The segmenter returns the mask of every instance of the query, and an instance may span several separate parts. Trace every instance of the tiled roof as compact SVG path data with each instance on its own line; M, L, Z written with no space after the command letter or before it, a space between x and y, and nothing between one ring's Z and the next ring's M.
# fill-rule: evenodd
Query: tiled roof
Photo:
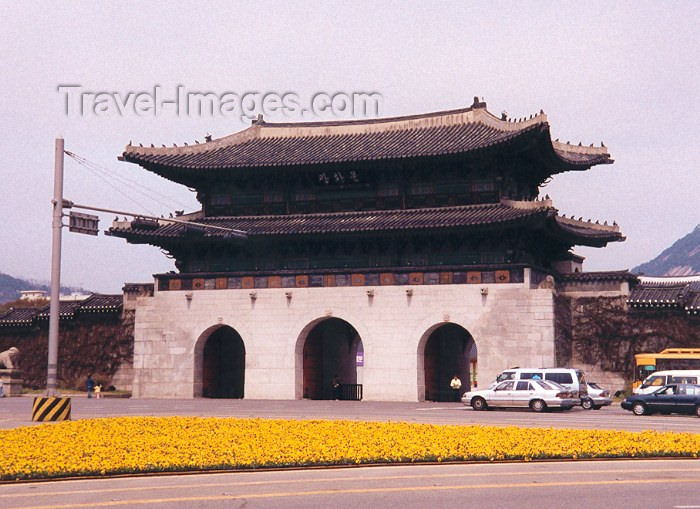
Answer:
M700 289L691 293L688 297L685 303L685 309L689 312L696 313L700 312Z
M116 311L120 310L123 304L123 295L114 295L94 294L87 299L83 301L79 307L81 313L84 312L97 312Z
M28 325L32 323L38 313L43 307L41 308L12 308L0 316L0 325Z
M681 283L674 282L668 283L659 282L656 277L654 282L643 282L634 287L631 291L627 302L634 307L676 307L684 309L689 313L697 314L700 309L700 282L696 281Z
M283 124L267 123L260 120L244 131L206 143L179 147L148 147L128 145L122 156L123 160L136 163L175 181L182 181L184 173L180 170L204 170L324 164L358 161L397 159L471 153L491 147L515 143L534 154L539 152L540 165L547 168L550 174L573 169L586 169L593 165L612 162L606 147L587 147L570 145L551 140L546 115L542 113L521 121L512 122L497 118L486 110L484 103L475 103L471 108L404 117L338 122L288 123Z
M500 203L434 208L285 215L261 216L221 217L197 219L198 223L240 230L246 233L248 238L278 236L321 235L355 233L457 229L479 229L499 227L510 224L528 222L549 221L553 223L553 227L574 235L579 243L595 245L605 242L620 240L621 236L618 230L607 229L602 231L594 225L582 222L575 232L570 232L568 224L559 224L555 209L549 206L522 208ZM189 235L210 238L225 237L225 233L214 230L207 232L200 227L171 223L156 229L133 227L113 227L107 232L111 235L125 238L133 242L156 242L169 239L185 238Z
M557 279L567 282L584 282L607 281L622 281L626 280L631 281L636 281L638 277L626 270L621 270L619 271L583 272L557 275Z
M79 308L83 301L72 300L70 301L61 301L59 307L59 316L62 318L73 318L77 309ZM38 313L37 318L42 319L48 320L50 316L50 305L46 306Z
M60 301L59 310L59 319L73 319L79 314L84 313L117 312L121 310L123 301L123 295L108 295L95 294L83 300ZM50 316L50 304L39 308L22 308L12 309L0 316L0 326L28 326L33 324L40 320L49 320Z

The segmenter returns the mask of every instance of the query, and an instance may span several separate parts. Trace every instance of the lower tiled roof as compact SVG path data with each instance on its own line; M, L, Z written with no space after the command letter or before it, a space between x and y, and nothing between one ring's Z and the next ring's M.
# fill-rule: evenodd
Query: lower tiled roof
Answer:
M424 229L436 229L467 226L476 226L510 222L533 217L543 217L551 213L552 209L547 207L525 210L498 204L415 209L369 211L284 215L225 217L215 217L199 219L198 223L234 229L244 231L249 237L262 236L277 236L358 232L371 232ZM110 228L109 233L116 236L147 236L155 238L174 238L197 232L197 228L186 225L171 223L156 230L136 228ZM220 231L211 230L205 236L220 236L224 234Z
M295 236L382 232L428 230L501 228L506 225L520 223L534 223L550 221L553 227L562 234L575 237L580 244L586 244L589 238L592 246L605 242L621 240L620 231L604 230L582 222L575 228L556 219L556 210L550 206L522 208L500 203L433 208L287 215L225 217L198 218L197 223L228 228L245 232L249 238L279 236ZM142 228L133 224L129 227L111 227L107 234L124 238L133 242L153 243L187 237L188 235L212 238L225 236L225 232L200 227L173 223L168 224L166 219L158 229Z

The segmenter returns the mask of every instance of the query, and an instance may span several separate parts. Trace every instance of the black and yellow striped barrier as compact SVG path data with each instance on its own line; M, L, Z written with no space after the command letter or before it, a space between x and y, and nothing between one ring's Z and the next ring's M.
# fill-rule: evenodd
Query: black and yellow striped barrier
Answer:
M32 421L40 422L47 421L62 421L71 419L71 405L70 398L64 397L35 397L32 412Z

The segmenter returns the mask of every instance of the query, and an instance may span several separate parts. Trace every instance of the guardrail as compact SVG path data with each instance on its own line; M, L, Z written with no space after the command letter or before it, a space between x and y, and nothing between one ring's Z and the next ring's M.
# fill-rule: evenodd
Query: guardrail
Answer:
M363 396L363 384L341 384L341 400L361 401Z

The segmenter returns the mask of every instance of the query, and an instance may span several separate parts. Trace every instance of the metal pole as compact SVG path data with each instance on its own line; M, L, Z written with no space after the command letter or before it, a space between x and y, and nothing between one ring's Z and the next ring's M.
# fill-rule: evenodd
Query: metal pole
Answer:
M77 208L77 209L112 213L122 215L156 220L162 223L174 223L179 224L200 226L204 228L225 231L230 233L234 236L242 238L247 238L247 234L245 231L201 223L193 221L187 221L175 218L159 218L157 217L105 208L76 204L69 200L65 200L64 203L65 208Z
M47 380L47 386L46 395L50 397L57 396L57 370L58 354L60 298L61 241L63 206L63 176L64 154L64 139L59 137L55 141L54 196L53 194L52 245L50 303Z

